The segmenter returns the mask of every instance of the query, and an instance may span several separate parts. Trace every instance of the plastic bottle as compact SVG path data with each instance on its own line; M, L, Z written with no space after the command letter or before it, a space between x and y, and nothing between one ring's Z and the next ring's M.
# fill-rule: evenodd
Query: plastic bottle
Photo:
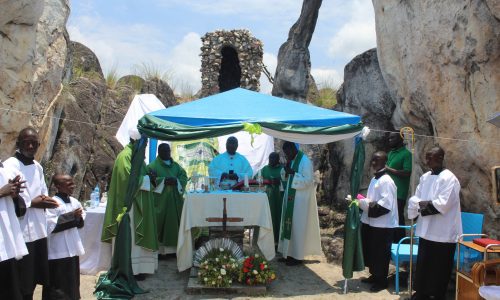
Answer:
M94 189L92 193L91 194L91 207L93 208L98 207L100 200L100 193L98 185L94 188Z

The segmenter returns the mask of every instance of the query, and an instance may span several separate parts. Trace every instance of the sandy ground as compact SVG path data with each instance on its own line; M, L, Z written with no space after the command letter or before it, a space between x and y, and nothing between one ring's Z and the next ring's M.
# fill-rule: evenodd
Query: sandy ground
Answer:
M291 299L404 299L408 296L404 293L399 296L394 294L394 288L392 284L389 289L376 293L369 292L369 285L360 282L360 278L367 276L367 272L357 272L348 284L348 294L343 295L343 280L341 266L327 263L324 257L309 257L304 265L294 266L288 266L275 260L271 262L276 271L278 279L271 284L266 295L259 297L249 297L235 294L195 295L187 295L184 291L187 285L189 275L189 271L177 273L175 257L160 261L158 273L150 275L143 281L139 282L140 286L150 292L146 294L138 295L133 299L143 300L148 299L280 299L284 298ZM81 288L80 288L82 299L95 299L93 293L97 276L81 275ZM34 299L41 299L41 288L37 287Z

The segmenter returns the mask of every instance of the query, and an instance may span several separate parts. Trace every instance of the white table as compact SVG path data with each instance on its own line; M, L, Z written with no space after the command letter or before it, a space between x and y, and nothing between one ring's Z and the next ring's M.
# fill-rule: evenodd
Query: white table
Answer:
M188 193L184 201L179 231L177 247L177 265L180 272L192 267L193 250L193 246L191 234L191 228L198 227L220 226L222 223L207 222L205 218L214 217L222 218L223 204L223 198L227 199L226 205L227 209L227 217L240 217L245 219L241 222L227 222L227 226L260 226L257 244L265 257L269 260L273 259L275 255L273 229L269 205L266 193L248 193L220 191L221 192L201 193Z
M110 268L112 252L111 244L101 242L101 235L103 223L104 221L105 207L98 207L94 208L86 208L86 214L85 223L83 228L79 230L85 252L84 256L80 256L80 274L94 275L101 271L106 271Z

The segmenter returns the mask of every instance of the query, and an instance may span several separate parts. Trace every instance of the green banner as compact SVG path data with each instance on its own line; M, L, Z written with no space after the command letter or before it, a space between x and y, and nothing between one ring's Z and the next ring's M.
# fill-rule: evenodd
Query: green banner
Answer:
M289 175L287 187L287 199L285 199L286 203L286 207L285 214L283 220L283 226L282 235L281 239L286 239L290 240L291 236L293 217L294 204L296 189L293 189L292 186L293 179L295 174ZM291 167L294 172L298 172L298 168L303 156L304 155L302 151L298 151Z

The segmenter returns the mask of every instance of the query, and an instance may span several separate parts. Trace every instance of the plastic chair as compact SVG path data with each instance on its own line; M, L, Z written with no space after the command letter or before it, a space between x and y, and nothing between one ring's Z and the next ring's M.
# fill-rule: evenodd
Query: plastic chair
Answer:
M399 267L400 263L405 262L410 262L410 244L401 244L406 240L410 240L410 237L403 237L397 244L393 243L391 246L391 259L394 263L396 267L395 282L395 290L396 294L399 294ZM418 237L414 236L413 250L412 255L412 259L415 264L418 252L418 245L414 243L418 241ZM410 231L411 226L398 226L398 228L403 228ZM416 223L413 229L415 233Z
M462 212L461 215L462 226L462 230L463 234L459 236L459 240L467 241L471 241L475 238L481 237L482 236L486 236L482 232L483 227L484 215L475 213ZM477 260L481 254L481 253L475 251L471 253L472 257L468 257L468 259L473 260ZM465 253L464 251L460 251L460 264L464 264L464 257ZM457 258L458 248L455 253L454 260L455 266L457 263Z

